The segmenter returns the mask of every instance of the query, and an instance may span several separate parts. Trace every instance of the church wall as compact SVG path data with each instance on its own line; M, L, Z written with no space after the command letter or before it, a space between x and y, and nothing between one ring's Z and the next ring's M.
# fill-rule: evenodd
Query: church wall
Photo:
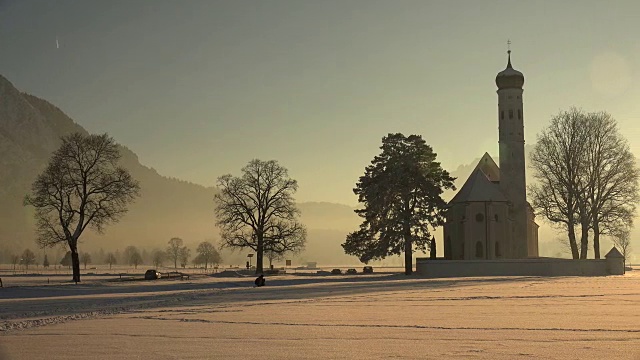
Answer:
M493 223L493 234L494 234L492 242L492 255L491 259L501 259L510 257L508 251L510 247L509 234L512 226L512 222L508 215L508 205L505 203L494 203L492 207L493 215L492 219Z
M463 252L465 232L464 229L466 221L466 210L464 204L453 204L448 210L446 222L444 228L444 251L446 259L463 259Z
M471 260L474 259L487 259L487 248L490 247L487 234L490 232L490 222L491 212L488 203L480 202L475 202L468 205L467 206L468 229L471 231L465 240L465 259Z
M445 242L451 240L451 250L445 243L445 259L464 259L469 260L503 258L508 257L509 242L508 236L511 223L508 217L508 208L505 202L472 202L455 204L449 210L445 227ZM496 254L496 246L500 248Z
M535 222L535 216L531 208L529 208L527 216L527 234L528 256L531 257L539 257L538 239L538 230L539 226Z
M514 244L523 243L514 238L513 226L514 222L510 216L508 204L503 202L470 202L452 204L449 210L444 228L444 258L453 260L506 259L519 258L520 250L513 250ZM529 213L526 244L526 250L530 257L538 257L538 227L533 218L533 213Z

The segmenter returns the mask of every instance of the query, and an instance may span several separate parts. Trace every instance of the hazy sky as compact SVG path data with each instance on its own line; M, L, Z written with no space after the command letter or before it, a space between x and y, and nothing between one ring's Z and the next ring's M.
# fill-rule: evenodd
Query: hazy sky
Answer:
M617 119L636 153L640 155L640 91L637 86L640 61L640 1L426 1L391 0L333 1L326 0L130 1L58 1L0 0L0 72L20 89L51 101L91 132L107 132L139 155L142 163L166 175L210 186L224 173L237 173L251 158L278 159L301 184L297 200L357 203L351 189L379 149L381 138L389 132L419 133L433 146L445 168L452 171L486 152L497 154L497 99L494 76L506 66L506 40L511 38L513 66L525 74L524 106L527 142L531 143L553 114L574 105L589 110L607 110Z

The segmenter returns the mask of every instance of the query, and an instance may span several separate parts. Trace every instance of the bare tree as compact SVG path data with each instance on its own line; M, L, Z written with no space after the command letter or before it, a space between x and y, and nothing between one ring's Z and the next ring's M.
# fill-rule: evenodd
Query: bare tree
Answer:
M47 256L45 253L43 261L43 268L49 268L50 264Z
M638 181L640 174L627 142L618 131L615 120L607 113L589 113L573 108L554 117L549 127L538 135L538 141L531 155L531 166L534 170L535 185L529 187L534 208L550 222L566 230L573 258L587 259L590 232L593 234L594 253L595 258L600 258L600 235L609 233L619 227L621 223L631 225L635 212L635 203L639 200ZM579 248L576 238L576 231L580 228L580 239Z
M192 261L192 264L197 268L201 267L199 266L205 263L201 255L199 254L197 254ZM206 273L206 269L205 267L205 271Z
M575 232L577 225L581 222L580 209L580 183L579 179L584 163L583 155L586 151L586 137L581 114L576 108L553 117L550 126L538 134L537 142L530 156L531 167L534 171L535 184L529 187L533 207L550 223L567 231L572 257L577 260L580 256Z
M303 225L294 221L289 222L279 222L270 228L265 237L269 241L266 241L265 253L269 261L269 267L271 268L274 260L282 260L287 252L298 253L304 249L306 240L306 230Z
M110 252L105 255L105 262L109 265L109 269L111 269L113 264L117 264L117 260L115 256L112 252Z
M266 250L265 253L265 257L268 259L269 263L269 268L273 268L273 262L275 261L279 261L283 260L285 256L284 254L275 252L270 250Z
M93 259L94 263L98 264L102 264L105 263L106 255L105 250L104 252L103 248L101 248L96 252L98 253L94 253Z
M15 271L16 270L16 266L20 263L20 256L18 255L13 254L12 256L11 254L11 262L13 266L13 270Z
M191 255L190 249L189 249L185 246L183 246L179 251L179 256L180 264L182 268L185 268Z
M194 260L194 264L204 264L205 268L205 272L207 270L208 264L219 264L221 261L221 257L219 253L214 246L214 245L209 242L205 241L198 245L196 250L197 254L198 254Z
M635 213L635 203L640 201L638 183L640 175L635 158L626 139L619 132L616 121L607 112L584 113L585 123L588 134L585 173L583 177L584 200L586 208L589 213L590 227L593 233L594 257L600 259L600 235L616 230L621 226L631 226Z
M297 190L298 186L297 182L289 177L287 169L278 164L276 160L264 161L253 159L242 170L242 176L225 175L218 178L218 187L220 191L215 197L216 207L217 225L221 230L222 246L233 248L250 248L256 252L256 273L263 273L263 260L265 250L278 249L278 244L287 241L292 234L299 239L295 243L299 246L304 244L306 237L305 229L298 221L299 212L294 202L293 195Z
M85 271L87 266L92 261L91 256L89 253L85 252L81 254L81 259L80 259L84 266Z
M572 249L570 245L570 242L565 238L561 236L557 236L559 237L554 238L554 240L559 246L559 250L557 254L557 257L562 257L566 255L571 256L572 256Z
M137 266L143 263L142 258L139 252L134 252L131 256L129 260L129 264L135 267L133 268L137 270Z
M612 241L614 245L620 252L623 255L625 263L630 260L631 251L630 232L630 227L621 227L612 231L610 235Z
M136 270L138 265L142 264L142 258L140 253L138 249L134 246L129 246L125 248L124 255L124 256L127 260L129 265L134 267Z
M36 260L35 255L30 249L25 249L21 256L20 263L25 266L26 269L28 270L29 265L34 264Z
M37 225L37 240L40 245L52 247L61 243L67 244L71 252L73 271L73 281L80 282L78 246L78 241L85 229L89 226L98 232L102 232L105 226L118 221L127 210L127 205L135 199L139 191L139 185L124 168L117 165L121 156L114 140L107 135L84 135L79 132L62 138L62 145L54 153L43 173L38 176L32 187L31 194L25 197L25 205L34 206Z
M157 268L161 267L166 257L166 253L164 251L160 250L156 250L153 252L152 259L153 263L156 268Z
M174 263L174 268L177 268L178 261L180 257L180 253L181 249L183 246L183 240L180 238L176 237L169 239L167 250L166 248L166 253L170 260L171 259Z

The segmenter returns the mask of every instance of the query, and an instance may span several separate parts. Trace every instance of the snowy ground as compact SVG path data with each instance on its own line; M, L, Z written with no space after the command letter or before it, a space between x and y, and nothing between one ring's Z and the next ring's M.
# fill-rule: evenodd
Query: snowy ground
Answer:
M201 277L187 281L171 280L117 283L95 279L76 285L23 286L0 289L0 359L374 359L415 359L448 358L501 359L527 358L576 359L592 358L640 359L640 268L623 276L601 277L424 279L396 274L344 276L289 275L268 278L266 288L252 288L252 277Z

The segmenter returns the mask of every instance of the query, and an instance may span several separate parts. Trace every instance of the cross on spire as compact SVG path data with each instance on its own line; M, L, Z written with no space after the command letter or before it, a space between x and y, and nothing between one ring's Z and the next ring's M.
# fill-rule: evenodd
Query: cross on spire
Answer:
M510 48L511 43L510 39L508 39L507 44L508 50L509 55L511 51Z
M508 61L507 68L512 68L511 62L510 59L510 54L511 52L510 47L511 43L510 39L508 39L507 44L508 49L507 54L508 52Z

